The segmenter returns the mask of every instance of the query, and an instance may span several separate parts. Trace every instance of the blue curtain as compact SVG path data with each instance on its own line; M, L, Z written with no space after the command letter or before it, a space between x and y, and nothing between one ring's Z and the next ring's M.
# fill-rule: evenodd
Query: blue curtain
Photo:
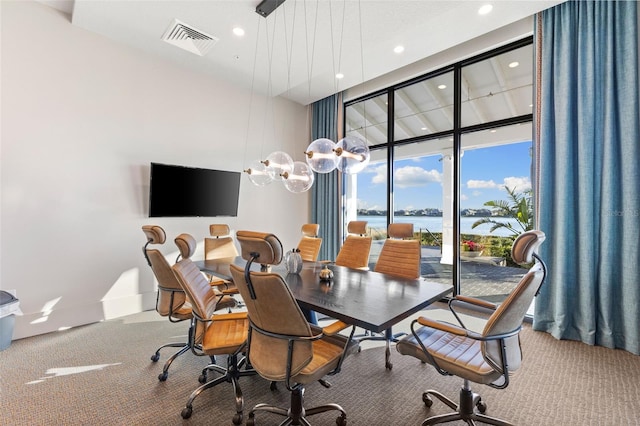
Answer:
M640 355L640 133L637 2L619 1L569 1L539 14L536 19L537 83L536 141L538 153L538 226L548 235L540 254L547 262L549 274L535 305L534 329L545 331L560 339L578 340L588 344L624 349Z
M340 246L339 241L339 213L338 172L335 170L327 174L316 173L311 195L312 201L312 222L320 225L319 235L323 240L318 259L335 259ZM312 104L312 140L320 138L327 138L337 142L338 104L339 95L333 95Z

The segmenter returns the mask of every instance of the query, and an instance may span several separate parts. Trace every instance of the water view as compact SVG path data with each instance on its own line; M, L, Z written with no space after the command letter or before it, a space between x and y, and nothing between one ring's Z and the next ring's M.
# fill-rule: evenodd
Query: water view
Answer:
M418 232L422 229L423 232L429 231L433 233L442 233L442 217L416 216L407 216L403 217L396 217L394 222L401 223L414 223L414 232ZM485 224L472 229L472 224L478 220L483 219L480 217L461 217L461 224L460 234L510 236L511 232L504 228L500 228L490 234L489 230L492 225ZM386 229L386 216L358 216L357 220L367 221L370 228ZM507 223L511 223L516 229L520 229L516 219L510 218L495 218L495 220Z

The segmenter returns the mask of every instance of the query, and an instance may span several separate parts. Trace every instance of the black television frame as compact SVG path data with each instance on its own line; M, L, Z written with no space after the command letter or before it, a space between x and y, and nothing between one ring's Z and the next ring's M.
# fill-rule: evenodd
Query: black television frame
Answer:
M238 209L241 173L239 172L183 166L150 162L149 208L149 217L200 217L237 216Z

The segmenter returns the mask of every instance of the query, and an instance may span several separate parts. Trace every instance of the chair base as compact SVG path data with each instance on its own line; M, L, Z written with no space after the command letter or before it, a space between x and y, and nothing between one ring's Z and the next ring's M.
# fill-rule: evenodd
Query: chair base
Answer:
M167 347L173 347L180 348L180 350L172 355L164 364L162 373L158 377L158 381L165 381L168 376L168 370L173 361L179 356L186 352L190 349L190 345L187 343L169 343L171 344L166 344L158 348L155 353L150 357L151 361L156 362L160 359L160 350Z
M339 411L340 415L336 420L337 426L346 426L346 413L340 405L331 403L307 409L303 408L303 402L304 386L298 386L291 391L291 407L287 409L266 404L258 404L249 412L246 426L255 426L255 412L260 411L264 411L286 417L284 421L280 423L280 426L296 425L302 425L309 426L311 425L307 419L307 417L320 413L330 411Z
M355 340L359 343L363 341L371 340L378 341L386 341L385 358L385 368L389 370L393 369L393 365L390 360L391 356L390 345L391 342L398 342L400 338L406 335L408 333L399 333L393 334L391 329L387 329L382 333L375 333L365 330L365 335L356 336L354 340ZM361 352L361 347L358 345L358 352Z
M456 412L433 416L423 421L422 426L431 425L455 421L464 421L470 425L476 425L476 421L487 424L502 426L513 426L511 423L492 417L483 414L487 408L486 404L482 401L480 395L471 391L468 386L467 382L460 390L460 401L459 405L438 391L432 390L428 390L423 393L423 401L427 407L431 407L433 401L429 395L436 397ZM478 408L478 413L473 409Z
M224 382L230 382L234 388L236 413L232 419L232 424L237 425L242 424L243 418L244 401L241 389L239 385L239 378L244 376L255 375L256 371L251 368L241 369L247 359L243 357L239 362L236 354L232 354L227 357L227 367L225 368L214 363L210 364L204 368L200 377L199 381L204 384L200 386L192 392L181 415L185 419L191 417L193 409L193 400L205 390ZM223 375L207 382L206 383L207 372L211 370L222 374Z

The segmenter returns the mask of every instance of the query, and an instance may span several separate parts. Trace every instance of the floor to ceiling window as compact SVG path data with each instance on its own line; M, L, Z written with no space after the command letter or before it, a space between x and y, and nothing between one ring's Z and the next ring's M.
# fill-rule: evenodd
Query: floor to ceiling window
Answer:
M528 38L446 67L389 88L345 103L345 135L356 134L368 142L372 154L368 168L356 175L345 175L344 196L345 223L357 219L368 221L370 232L379 242L373 246L370 262L375 263L388 223L409 222L414 224L415 238L421 238L423 249L423 277L456 284L456 294L467 294L498 302L510 291L510 275L519 280L522 272L513 268L508 253L512 236L522 231L522 226L514 217L497 216L498 210L485 202L508 203L514 197L531 197L531 164L533 69L532 39Z

